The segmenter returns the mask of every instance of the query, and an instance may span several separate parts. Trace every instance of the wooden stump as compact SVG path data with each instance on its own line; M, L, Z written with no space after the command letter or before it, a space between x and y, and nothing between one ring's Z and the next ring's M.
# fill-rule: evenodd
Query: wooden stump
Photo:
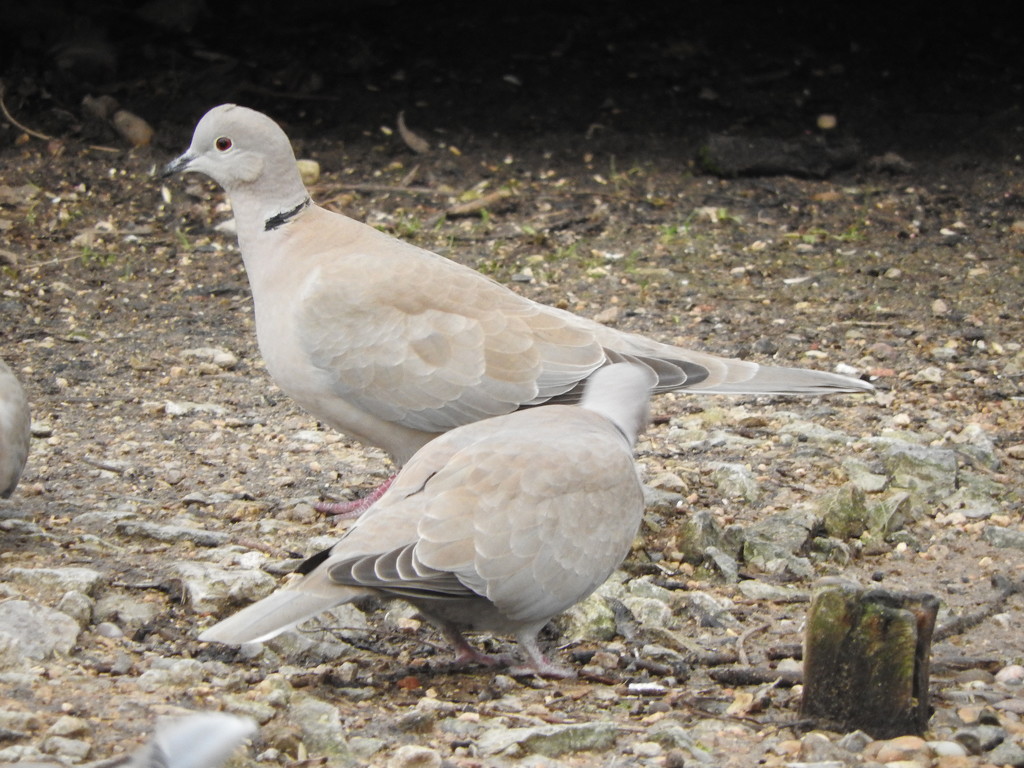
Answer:
M879 589L866 590L853 585L832 583L823 586L814 594L807 621L804 656L804 686L801 711L803 716L817 721L820 727L843 732L861 729L878 740L906 734L922 735L929 719L928 691L930 646L938 605L938 599L928 594L901 594Z

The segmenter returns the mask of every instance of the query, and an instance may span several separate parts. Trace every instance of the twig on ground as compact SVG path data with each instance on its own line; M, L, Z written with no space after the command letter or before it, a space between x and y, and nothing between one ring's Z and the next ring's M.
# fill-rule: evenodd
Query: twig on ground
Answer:
M798 671L780 671L773 668L738 666L736 667L718 668L709 673L710 677L717 682L730 686L747 685L761 685L778 681L779 685L789 687L802 683L803 679L802 673Z
M750 664L744 645L747 639L757 632L763 631L769 628L770 624L767 623L752 627L743 632L736 640L736 645L737 653L740 663L745 666Z
M997 577L995 582L1000 591L993 600L976 611L954 618L935 629L933 636L934 641L944 640L954 635L961 634L973 628L992 616L1003 607L1007 598L1015 594L1024 592L1024 581L1012 581L1008 579Z
M54 141L58 139L38 131L31 129L17 121L9 111L5 102L5 83L0 79L0 109L6 119L11 125L25 133L35 138L46 141ZM107 152L118 153L122 151L121 149L99 145L87 145L88 149Z

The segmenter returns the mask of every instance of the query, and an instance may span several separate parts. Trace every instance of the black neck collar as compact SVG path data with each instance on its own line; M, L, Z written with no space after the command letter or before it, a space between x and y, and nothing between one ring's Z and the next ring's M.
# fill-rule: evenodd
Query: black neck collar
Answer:
M303 201L290 210L280 212L268 218L265 222L264 231L271 231L280 227L295 217L303 210L311 204L311 198L307 196Z

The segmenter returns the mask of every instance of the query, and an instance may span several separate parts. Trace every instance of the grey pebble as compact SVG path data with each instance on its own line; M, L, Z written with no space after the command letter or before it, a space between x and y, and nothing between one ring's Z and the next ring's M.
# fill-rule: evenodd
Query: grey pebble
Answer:
M67 615L40 604L24 600L11 600L0 604L0 638L7 636L14 644L16 656L40 661L55 653L67 654L74 647L80 632L79 624ZM12 646L8 643L6 653L0 650L0 657L12 654Z
M1024 748L1019 744L1009 741L1005 741L997 746L984 756L987 761L995 765L1002 766L1008 765L1016 768L1020 768L1024 767Z
M66 567L64 568L10 568L5 575L5 579L22 589L30 590L44 598L56 602L67 592L73 590L89 596L103 579L103 574L93 569L81 567Z

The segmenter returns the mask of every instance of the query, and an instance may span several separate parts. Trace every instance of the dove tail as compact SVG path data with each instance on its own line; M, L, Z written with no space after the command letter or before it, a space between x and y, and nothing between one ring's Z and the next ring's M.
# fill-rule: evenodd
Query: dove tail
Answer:
M214 768L223 763L243 740L252 736L257 730L257 724L250 719L220 712L203 712L158 725L155 735L145 747L141 759L131 760L128 764L148 768L161 765L167 768Z
M656 383L656 374L648 367L630 363L618 363L601 368L589 377L580 403L582 407L600 414L614 423L632 444L647 423L649 398L652 388Z
M304 592L299 589L282 589L228 617L201 633L198 639L204 642L218 642L228 644L239 644L266 641L308 619L333 607L347 602L364 593L360 590L334 586L328 594Z

